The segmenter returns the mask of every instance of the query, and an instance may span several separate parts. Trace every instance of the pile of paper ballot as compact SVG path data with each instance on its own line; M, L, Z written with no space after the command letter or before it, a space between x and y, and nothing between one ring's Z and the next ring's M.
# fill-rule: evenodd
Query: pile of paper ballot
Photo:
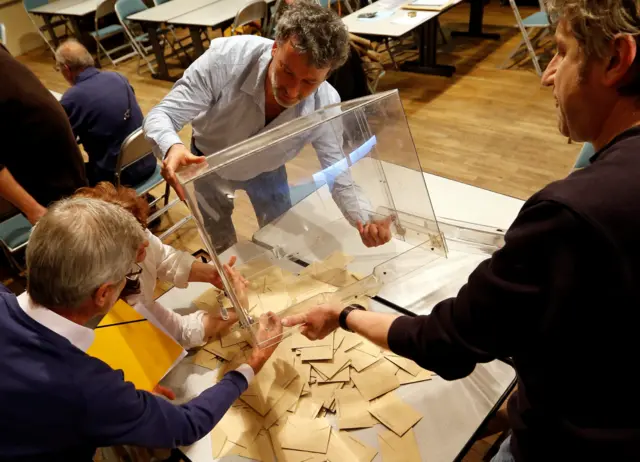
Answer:
M241 396L214 429L211 435L214 458L236 455L262 461L304 462L309 461L351 462L356 461L370 462L379 452L355 438L348 430L367 428L382 423L377 432L382 459L386 462L407 462L420 461L416 438L412 428L423 416L404 402L394 391L402 385L431 379L432 373L421 368L412 361L395 355L354 334L339 329L323 340L311 341L297 332L283 339L272 356ZM297 275L282 270L266 260L253 262L238 269L250 282L249 305L253 314L287 308L295 300L302 300L319 293L335 291L337 286L343 286L359 278L348 273L346 266L350 260L342 254L334 254L323 261L312 264ZM251 351L243 331L237 331L209 343L195 354L194 363L218 371L218 379L244 362ZM226 303L213 288L194 302L201 308L211 309Z

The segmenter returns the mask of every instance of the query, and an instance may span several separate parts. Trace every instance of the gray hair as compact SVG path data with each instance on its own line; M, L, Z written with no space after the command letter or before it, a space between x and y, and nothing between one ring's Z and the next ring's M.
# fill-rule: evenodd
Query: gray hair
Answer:
M26 250L28 293L35 302L45 307L72 310L79 307L86 300L104 283L121 283L132 268L139 248L146 238L143 229L131 213L121 207L98 199L82 198L69 198L56 202L38 222L33 230Z
M285 10L277 24L275 39L279 45L290 38L296 51L307 54L310 64L318 69L329 68L334 71L345 63L349 54L349 38L347 29L342 20L336 13L309 0L298 0Z
M89 67L93 67L95 64L93 57L83 45L75 39L68 39L58 47L55 53L55 59L58 64L68 66L71 71L79 71Z

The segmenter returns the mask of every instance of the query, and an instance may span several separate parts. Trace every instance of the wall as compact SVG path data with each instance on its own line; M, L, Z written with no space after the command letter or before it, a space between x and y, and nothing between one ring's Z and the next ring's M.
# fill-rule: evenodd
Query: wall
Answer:
M6 28L7 42L5 45L14 56L20 55L35 48L42 46L44 42L38 33L35 27L29 18L22 4L22 0L15 2L3 2L0 0L0 23L4 23Z

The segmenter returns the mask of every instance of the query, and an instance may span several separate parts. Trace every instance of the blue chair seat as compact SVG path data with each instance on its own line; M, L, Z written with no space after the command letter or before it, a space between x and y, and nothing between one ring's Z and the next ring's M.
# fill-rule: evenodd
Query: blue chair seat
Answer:
M546 27L550 25L550 22L547 13L539 11L523 19L523 23L525 27Z
M111 36L115 34L124 32L124 28L119 24L113 24L100 29L97 31L91 31L90 34L92 37L96 38L96 36L99 38L105 38Z
M31 224L24 215L18 214L0 223L0 239L10 251L14 251L24 244L26 244L30 236L32 228Z
M141 195L145 193L162 182L163 180L161 173L161 166L157 164L154 173L147 179L138 185L135 186L135 189L138 195Z

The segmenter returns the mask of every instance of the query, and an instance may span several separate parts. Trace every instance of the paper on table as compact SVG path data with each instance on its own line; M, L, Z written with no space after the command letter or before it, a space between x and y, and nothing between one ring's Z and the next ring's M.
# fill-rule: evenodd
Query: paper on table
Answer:
M366 411L369 409L369 403L365 400L357 389L353 388L335 390L335 397L337 405L338 421L338 427L342 430L346 429L365 428L371 427L378 422Z
M318 380L318 383L322 383L345 382L349 382L350 380L350 368L347 366L330 378L322 379Z
M403 370L399 369L396 374L396 376L399 380L401 385L419 382L424 381L431 380L434 374L430 371L422 369L421 370L416 377Z
M254 378L247 389L239 398L245 402L261 415L265 416L284 393L287 386L299 375L293 364L274 354L267 362L259 373Z
M257 460L264 462L273 462L274 458L274 451L269 434L263 429L258 435L253 443L247 448L240 452L240 456L250 459Z
M284 428L284 422L282 426L272 426L269 430L273 447L277 462L314 462L324 460L315 458L319 455L318 454L302 451L282 449L280 442L280 434Z
M329 346L333 346L334 341L334 337L333 333L327 336L321 340L311 340L309 339L299 332L295 332L291 337L291 349L297 349L313 347Z
M355 349L368 354L374 357L379 358L381 354L381 348L376 345L365 338L362 343L356 346Z
M413 361L406 358L391 354L385 354L385 358L390 361L397 366L414 376L417 376L423 369L419 366Z
M337 351L331 360L320 362L311 362L312 367L323 374L327 379L331 379L334 376L346 366L351 360L348 355L342 352Z
M410 430L405 433L403 437L399 437L389 430L382 430L378 435L379 446L383 462L421 462L420 454L415 436L414 431Z
M222 348L227 348L234 345L240 344L247 341L250 337L249 331L244 330L236 330L221 338L220 341Z
M212 430L210 434L211 443L212 447L212 455L214 459L218 458L227 440L226 435L222 429L217 426L215 426Z
M416 25L421 23L432 17L433 17L434 13L425 12L421 12L417 11L415 16L409 16L408 14L399 16L390 21L392 24L403 25Z
M341 344L339 349L344 352L346 352L360 344L364 342L364 338L354 333L344 331L344 338Z
M279 419L286 414L287 410L299 399L304 384L301 377L297 376L285 390L284 394L281 397L270 410L264 419L264 428L268 429Z
M280 434L279 441L283 449L289 449L326 454L330 436L331 426L329 422L323 418L309 419L300 417L296 415L290 415Z
M201 348L193 357L193 364L201 366L211 370L215 370L220 366L221 362L215 355Z
M384 425L399 436L403 435L419 421L423 416L413 408L400 399L394 392L391 392L371 401L369 408L369 412Z
M217 339L206 344L201 348L212 353L224 359L224 360L231 361L243 348L248 345L245 343L241 343L227 347L222 347L220 340Z
M415 6L441 6L447 3L448 3L449 0L413 0L410 4L410 5Z
M365 400L369 401L397 388L400 386L399 379L395 376L396 370L390 372L387 366L388 361L380 361L380 362L368 368L361 372L355 372L351 374L351 378L362 395Z
M319 347L302 348L300 356L302 361L313 361L328 360L333 358L333 346L322 346Z
M304 396L306 397L301 397L297 403L297 408L294 413L298 416L305 418L315 418L318 414L323 405L323 401L315 399L311 396Z
M223 431L228 440L247 449L254 441L263 426L263 419L252 410L246 406L241 404L234 404L224 415L216 427Z
M355 348L346 353L351 360L351 366L358 372L360 372L380 361L381 356L377 357L372 356L359 350Z
M192 303L199 309L206 311L213 311L218 310L220 306L218 299L222 292L218 288L212 287L203 293L195 299ZM229 301L229 307L232 305Z
M375 449L366 445L346 432L338 432L332 429L328 450L326 456L329 462L371 462L378 453Z
M186 351L171 337L151 322L145 319L129 305L119 299L109 312L100 322L95 331L95 337L94 341L87 351L87 354L103 361L115 370L122 369L126 381L132 382L138 389L151 391L167 373L181 360L186 356Z
M325 384L315 384L311 385L311 396L315 399L323 401L323 405L325 408L329 408L334 399L334 392L342 386L342 383L327 383Z

